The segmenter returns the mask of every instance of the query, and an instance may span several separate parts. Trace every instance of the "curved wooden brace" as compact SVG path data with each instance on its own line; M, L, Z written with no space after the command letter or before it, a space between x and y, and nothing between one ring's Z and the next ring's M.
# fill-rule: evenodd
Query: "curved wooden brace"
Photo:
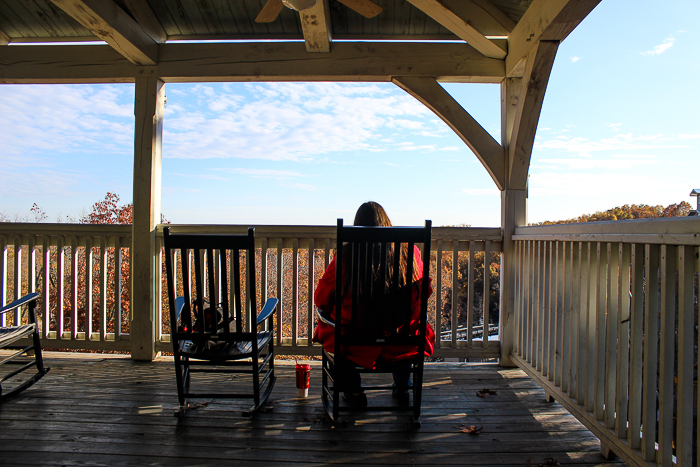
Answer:
M505 151L501 145L432 77L393 77L392 82L410 94L430 109L448 125L469 147L484 166L500 190L505 189Z

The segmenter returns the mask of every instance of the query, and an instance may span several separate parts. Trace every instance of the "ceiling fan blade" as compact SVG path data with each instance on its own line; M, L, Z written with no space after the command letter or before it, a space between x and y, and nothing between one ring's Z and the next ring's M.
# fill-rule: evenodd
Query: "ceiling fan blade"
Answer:
M257 17L256 16L255 22L260 23L267 23L275 21L281 11L283 7L282 0L268 0Z
M376 16L382 12L383 8L377 4L370 0L337 0L341 3L363 16L367 18L372 18Z

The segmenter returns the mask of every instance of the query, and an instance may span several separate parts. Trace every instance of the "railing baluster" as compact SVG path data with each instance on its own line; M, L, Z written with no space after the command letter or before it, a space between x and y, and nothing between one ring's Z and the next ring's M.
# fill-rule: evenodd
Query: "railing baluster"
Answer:
M469 258L468 259L467 308L467 347L472 349L473 343L474 305L475 289L476 267L476 254L477 246L475 241L469 241L467 244ZM457 307L456 298L458 291L457 284L453 280L453 300L452 309L454 314ZM453 267L457 270L458 264L455 260ZM452 340L451 347L456 347L456 343ZM459 325L453 320L453 328ZM458 242L454 240L453 245ZM453 276L455 272L453 268Z
M543 321L543 305L544 301L543 280L543 274L542 241L536 241L536 293L535 322L535 340L533 360L538 371L542 370L542 351L544 330Z
M676 390L677 398L676 410L677 414L675 446L676 450L677 466L691 466L693 459L693 414L694 408L693 399L694 359L694 332L695 328L694 305L694 248L689 246L680 246L678 251L678 355L677 386Z
M578 246L580 267L579 281L580 285L579 296L579 303L578 330L577 336L578 342L577 352L578 360L576 364L578 370L577 399L578 405L584 405L586 397L586 388L588 377L586 352L588 328L588 323L589 295L588 291L589 285L589 271L590 265L589 246L589 242L579 242Z
M7 296L7 238L4 236L0 236L0 306L4 306L8 303ZM6 315L0 315L0 325L5 326L6 324Z
M596 388L594 400L595 410L595 416L597 420L604 420L605 395L606 361L606 326L605 322L606 318L606 309L607 297L606 299L608 265L607 254L603 249L605 245L597 241L596 246L596 263L597 267L596 288L596 346L595 369L595 388Z
M436 336L435 348L441 348L442 338L442 300L442 246L443 240L437 240L436 245L436 281L435 290L436 304L435 327Z
M556 334L556 345L553 353L555 374L554 375L554 381L557 386L562 387L563 381L563 344L565 324L564 317L565 295L565 280L566 276L565 269L566 263L565 259L566 255L566 242L557 242L557 288L556 311L556 322L555 326Z
M578 325L580 309L580 267L579 246L577 242L570 242L569 260L570 264L569 270L571 275L570 282L570 293L568 310L569 314L569 345L567 354L568 366L568 393L571 398L575 400L578 396L577 392L578 380L577 358L578 342Z
M459 259L458 251L459 251L458 241L453 241L452 246L452 271L451 286L452 290L451 301L451 319L450 348L456 348L458 322L458 281ZM474 258L470 256L469 261L470 272L469 285L468 283L469 290L472 290L473 284L471 275L472 267L475 263ZM468 308L467 317L467 324L472 323L473 321L473 303L471 308ZM471 346L471 334L468 332L468 346Z
M594 383L596 364L596 288L598 267L595 249L597 245L587 241L587 261L588 267L587 271L588 277L585 279L587 284L586 301L587 306L585 342L585 362L586 367L585 372L586 376L585 381L585 400L584 407L587 412L592 412L594 405L594 401L595 385Z
M484 290L483 294L482 317L482 346L487 349L490 332L490 273L490 256L491 242L487 240L484 243L484 259L483 263L484 271L483 276Z
M314 309L314 298L313 296L315 280L314 268L315 246L314 238L308 238L308 260L307 269L308 269L307 284L307 346L312 346L313 344L312 340L315 320Z
M658 337L659 329L659 274L660 258L659 245L646 245L645 247L645 277L646 281L645 296L645 313L644 318L645 326L643 384L642 393L644 400L642 411L642 421L643 431L641 447L644 461L652 461L656 460L657 410Z
M64 328L64 318L65 282L64 278L65 272L65 236L58 236L57 255L57 305L56 309L57 317L57 331L56 338L60 340L63 338Z
M92 237L88 235L85 239L85 260L86 270L84 303L85 313L85 338L88 342L91 339L93 327L93 256ZM161 322L159 316L157 322ZM161 303L159 299L157 303Z
M71 306L70 313L71 311L71 340L75 340L77 337L78 306L79 308L78 273L78 238L75 236L71 236L70 243L71 254L70 252L71 262L70 270L71 272L71 298L70 302Z
M629 415L629 428L627 436L628 443L632 449L640 449L640 440L642 397L641 391L636 389L642 387L642 374L643 362L642 357L643 329L643 302L644 284L643 279L644 257L643 246L639 244L631 244L631 271L630 334L630 366Z
M115 341L121 340L121 336L122 330L121 326L122 316L122 307L121 300L122 288L121 271L122 265L121 242L121 238L117 236L118 237L114 237L114 256L115 272L114 277L114 309L113 313L114 325L114 331Z
M268 289L267 266L268 242L268 238L260 238L261 252L260 284L259 288L261 297L260 304L259 306L261 307L265 304L268 297ZM264 324L266 330L269 330L267 320Z
M547 306L545 312L547 320L547 333L545 350L545 354L543 358L543 367L547 369L544 374L551 381L553 380L554 370L552 358L555 352L556 320L556 257L555 242L549 241L546 246L548 253L548 274L547 283L548 287L547 302Z
M291 258L292 264L291 271L292 269L292 295L291 293L292 306L291 310L292 314L292 345L297 347L299 338L299 319L298 284L299 274L298 267L299 269L298 253L299 245L298 238L294 238L292 241L292 254Z
M42 236L42 327L42 337L46 339L49 335L50 327L50 311L51 307L50 282L50 267L51 269L50 245L49 236Z
M629 244L619 243L618 248L619 267L618 282L618 311L619 315L618 324L617 348L616 401L616 421L615 425L616 435L621 439L626 439L628 430L629 374L630 340L629 336L630 322L630 276L631 252Z
M606 365L605 394L605 427L612 429L615 425L615 419L617 371L617 341L619 317L618 302L619 285L618 281L619 271L619 257L616 245L618 244L607 243L608 280L607 285L606 318L605 322L606 330L606 356L605 361Z
M107 249L107 237L100 237L100 255L99 259L100 267L100 289L101 293L100 298L100 310L99 337L100 341L104 341L107 333L108 309L107 305L108 289L108 277L107 272L109 260Z
M672 461L674 376L675 312L675 297L676 247L672 245L661 245L661 299L660 322L660 357L659 380L659 417L658 450L656 462L660 465L671 465Z
M277 316L277 330L276 332L278 343L281 344L284 338L283 329L284 311L286 307L283 294L283 239L279 237L277 244L278 245L277 250L277 297L279 301Z
M22 258L21 237L17 235L13 236L14 244L14 283L12 300L18 300L22 295ZM21 309L17 308L14 313L14 325L21 325Z

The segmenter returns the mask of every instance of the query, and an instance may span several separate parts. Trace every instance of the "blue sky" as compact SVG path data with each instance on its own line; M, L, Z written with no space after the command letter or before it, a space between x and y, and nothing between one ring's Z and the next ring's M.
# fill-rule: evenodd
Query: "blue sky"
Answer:
M340 216L351 222L358 204L371 199L383 204L395 224L418 224L429 218L437 225L499 226L501 200L493 182L469 149L438 118L398 87L384 83L208 83L204 84L166 84L167 106L164 126L163 213L173 223L297 224L331 225ZM546 94L531 163L529 222L568 218L629 203L662 204L693 200L687 194L700 186L698 168L700 161L700 98L696 92L700 38L695 23L700 16L700 3L696 0L644 1L604 0L560 46ZM79 215L110 190L119 194L124 202L132 199L133 145L133 85L1 85L0 90L0 213L27 215L34 202L47 212L49 221ZM499 85L460 84L444 87L500 142Z

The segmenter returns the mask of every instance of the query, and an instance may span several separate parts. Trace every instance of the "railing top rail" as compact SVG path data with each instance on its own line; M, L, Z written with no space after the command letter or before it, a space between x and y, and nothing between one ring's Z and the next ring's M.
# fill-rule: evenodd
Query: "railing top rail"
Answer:
M132 225L124 225L94 224L59 223L0 223L0 235L23 235L46 236L105 236L128 237L132 236Z
M691 245L700 246L700 218L694 217L644 219L566 224L520 227L515 229L513 240L568 241L593 241L608 242L666 244Z
M323 238L336 239L336 226L290 225L252 225L256 230L256 236L270 238L283 237L306 238ZM502 241L501 228L452 227L432 227L432 240L493 241ZM208 225L186 224L170 224L171 231L175 233L184 231L208 234L245 234L251 225ZM162 237L162 231L165 225L160 224L157 228L157 235Z

